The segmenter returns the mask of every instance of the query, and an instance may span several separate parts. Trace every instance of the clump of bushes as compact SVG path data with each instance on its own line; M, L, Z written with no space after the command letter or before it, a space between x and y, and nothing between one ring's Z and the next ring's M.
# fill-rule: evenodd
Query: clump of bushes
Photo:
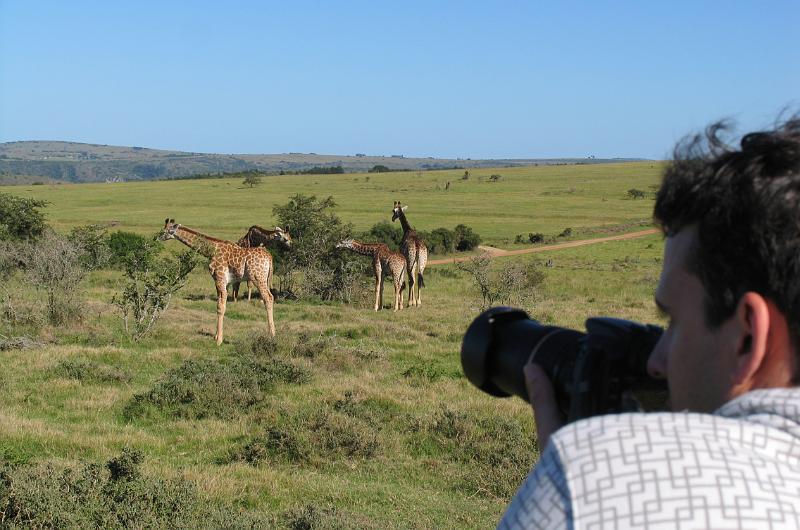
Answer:
M46 226L44 213L39 210L49 204L45 201L26 198L0 192L0 240L29 241L35 241L44 233Z
M127 383L132 379L131 374L126 371L119 368L88 359L84 357L63 359L52 368L51 374L56 377L62 377L86 382L109 383Z
M262 433L255 436L230 453L226 460L245 462L252 465L259 465L265 462L286 462L307 465L324 465L332 460L343 459L369 459L381 453L382 449L380 438L381 431L392 418L392 414L381 404L372 400L359 398L353 392L346 392L342 398L327 403L319 410L300 412L294 415L281 417L266 427Z
M469 227L463 224L459 224L452 230L442 227L436 228L429 232L418 232L419 236L424 240L429 252L435 254L445 254L457 251L468 251L477 247L481 242L481 237ZM369 242L384 243L391 249L398 249L402 240L403 234L402 228L393 225L387 221L383 221L372 226L368 231L363 233L360 237Z
M141 468L144 458L141 452L124 448L121 454L110 460L103 466L93 463L80 466L60 467L47 463L36 465L7 466L0 462L0 526L11 528L186 528L213 527L266 527L271 522L266 518L240 512L235 509L211 505L199 496L195 484L185 479L164 479L143 474Z
M39 238L35 244L28 244L24 249L23 255L24 268L28 281L38 289L44 292L46 297L46 315L49 322L54 325L62 325L74 320L81 320L83 312L82 292L79 287L88 272L84 265L84 254L81 248L53 231L47 230Z
M217 359L189 360L164 374L149 391L135 395L123 409L123 417L130 420L156 412L175 418L196 419L211 417L218 418L233 418L249 412L263 405L278 384L304 384L311 380L311 369L277 356L263 340L255 338L248 350L243 350L229 358Z
M481 296L481 309L498 304L515 305L522 305L534 298L537 289L544 280L544 274L535 262L506 261L496 267L492 268L490 256L482 254L455 265L457 269L465 272L471 277Z
M422 418L411 427L412 432L411 442L418 451L428 451L435 450L452 462L468 464L460 474L459 487L471 492L477 492L489 497L508 498L513 494L537 458L538 449L534 440L534 435L518 419L495 415L490 416L443 407L431 415Z
M280 284L280 290L306 299L337 300L349 303L360 298L360 293L364 286L361 276L365 265L349 258L345 253L337 251L335 244L352 234L352 225L342 223L341 219L332 211L336 204L332 197L318 199L314 196L298 194L290 198L289 202L275 207L273 211L281 226L288 226L293 238L292 251L278 248L273 252L276 258L275 275Z

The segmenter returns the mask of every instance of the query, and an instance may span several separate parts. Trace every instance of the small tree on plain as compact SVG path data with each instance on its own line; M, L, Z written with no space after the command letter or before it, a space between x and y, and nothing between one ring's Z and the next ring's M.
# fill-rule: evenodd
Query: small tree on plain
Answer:
M128 254L125 259L125 274L127 281L122 292L111 301L120 308L125 331L136 342L148 335L160 317L167 309L173 295L187 283L188 276L203 257L194 250L188 250L173 258L154 260L151 253L146 251Z
M256 173L250 173L245 176L243 183L251 188L262 183L262 180L260 175Z

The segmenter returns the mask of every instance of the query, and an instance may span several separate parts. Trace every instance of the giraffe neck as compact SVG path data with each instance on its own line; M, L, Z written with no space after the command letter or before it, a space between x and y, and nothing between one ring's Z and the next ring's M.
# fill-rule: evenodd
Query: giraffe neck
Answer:
M353 251L359 254L373 256L379 252L380 248L380 244L368 244L359 242L354 240L348 248Z
M277 240L278 231L261 228L261 227L254 226L250 228L246 237L252 246L256 246L259 241L266 243ZM256 245L252 244L256 243Z
M404 212L401 209L399 213L399 218L404 234L406 234L411 231L413 231L405 216Z
M217 246L221 241L185 227L181 226L175 232L175 238L184 244L210 259L214 255Z

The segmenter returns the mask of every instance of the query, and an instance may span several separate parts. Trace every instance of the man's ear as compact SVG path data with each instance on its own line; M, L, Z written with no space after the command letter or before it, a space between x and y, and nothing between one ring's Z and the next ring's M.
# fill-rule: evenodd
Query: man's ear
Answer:
M765 388L787 386L791 384L794 368L793 358L794 354L787 319L773 302L754 292L747 292L740 299L734 314L736 321L738 334L735 365L732 379L734 396L756 388Z

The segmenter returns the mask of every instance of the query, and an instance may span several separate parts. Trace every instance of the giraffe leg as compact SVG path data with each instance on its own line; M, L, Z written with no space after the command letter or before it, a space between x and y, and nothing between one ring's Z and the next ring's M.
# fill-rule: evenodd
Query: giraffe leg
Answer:
M253 278L257 288L261 294L261 296L267 312L268 325L271 336L276 336L275 328L273 316L273 308L274 298L268 286L266 278L260 275L257 277Z
M219 345L223 342L223 324L226 307L227 297L227 287L224 279L216 280L217 298L217 327L215 337L216 344Z
M413 262L408 268L408 290L409 288L408 297L408 301L407 306L411 308L414 304L414 267Z
M379 289L379 308L383 310L383 298L384 284L384 280L385 278L383 274L381 274Z
M238 294L240 286L241 285L237 282L233 282L231 285L232 296L232 300L233 302L237 301Z
M248 291L247 300L250 301L251 301L251 299L252 285L250 281L247 282L248 287Z
M403 291L405 288L405 276L406 272L405 267L401 270L400 276L401 276L398 296L399 304L399 309L402 310L404 309L403 304Z
M380 301L381 287L382 272L380 264L376 262L374 263L375 283L375 298L374 311L380 311Z

